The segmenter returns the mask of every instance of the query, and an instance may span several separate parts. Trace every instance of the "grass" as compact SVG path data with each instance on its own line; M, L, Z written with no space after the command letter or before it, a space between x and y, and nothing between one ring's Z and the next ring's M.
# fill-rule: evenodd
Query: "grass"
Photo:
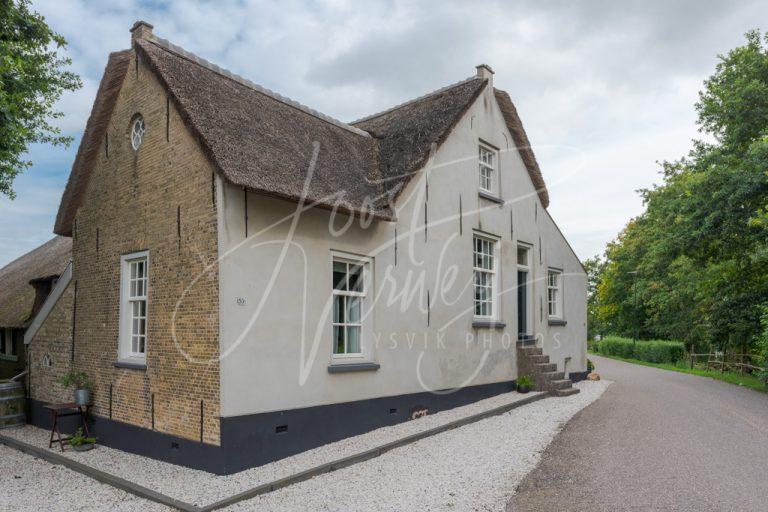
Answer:
M718 370L709 370L698 367L691 369L689 363L682 361L673 364L667 363L652 363L635 359L629 359L616 356L609 356L589 350L590 354L635 364L684 373L713 378L714 379L764 392L768 392L765 382L754 376L747 374L728 372L723 373ZM600 368L595 368L598 372Z

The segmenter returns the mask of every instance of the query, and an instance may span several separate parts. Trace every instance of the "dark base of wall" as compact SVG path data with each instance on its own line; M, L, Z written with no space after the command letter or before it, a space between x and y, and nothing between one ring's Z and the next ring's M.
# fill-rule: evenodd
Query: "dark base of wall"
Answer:
M221 423L222 440L226 454L226 472L231 473L284 458L338 440L409 420L414 411L427 409L430 414L514 390L514 381L496 383L462 388L449 393L440 394L425 392L268 413L222 418Z
M585 371L583 372L570 372L569 374L569 378L575 383L586 379L589 372Z
M221 418L221 447L185 439L102 417L92 417L89 427L99 444L183 466L219 474L230 474L277 460L345 438L409 420L413 412L425 409L431 414L515 390L515 381L509 381L463 388L440 394L425 392L260 414ZM44 402L30 400L29 423L47 430L51 428L50 412L43 408ZM72 433L77 427L78 417L68 417L61 420L61 432Z
M223 466L222 449L218 446L193 441L99 416L90 416L89 421L90 433L97 438L99 444L183 466L221 474ZM30 415L27 422L50 431L51 428L51 415L49 410L42 408L46 403L35 400L29 400ZM78 416L61 418L59 421L61 434L72 434L80 425Z

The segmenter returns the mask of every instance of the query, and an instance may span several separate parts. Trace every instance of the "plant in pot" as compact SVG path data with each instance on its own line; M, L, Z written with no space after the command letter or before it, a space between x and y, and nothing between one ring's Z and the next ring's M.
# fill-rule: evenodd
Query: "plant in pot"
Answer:
M517 383L517 391L520 393L528 393L532 389L533 383L530 377L525 375L518 378Z
M92 383L90 377L85 372L79 371L81 372L69 372L61 377L59 380L60 384L66 387L74 387L74 402L78 406L91 404L91 396Z
M68 442L71 447L76 451L87 451L93 448L96 441L95 437L85 437L82 428L78 428L75 434L70 438Z

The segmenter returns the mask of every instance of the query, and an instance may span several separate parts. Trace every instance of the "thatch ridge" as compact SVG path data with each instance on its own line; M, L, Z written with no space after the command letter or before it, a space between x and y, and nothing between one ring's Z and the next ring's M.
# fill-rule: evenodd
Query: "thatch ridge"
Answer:
M319 207L387 219L391 218L386 193L382 188L376 161L376 142L367 133L364 138L356 133L359 129L351 130L328 121L213 69L149 41L138 40L136 48L167 89L190 131L196 135L204 151L222 176L231 183L263 194L294 201L302 200ZM312 179L307 182L307 172L315 150L315 142L320 145Z
M239 75L217 65L162 38L152 36L149 41L166 50L217 73L254 90L301 111L364 137L371 137L368 133L364 131L318 111L253 82Z
M447 91L455 87L459 86L476 79L477 79L476 75L435 90L415 98L411 99L378 112L365 116L354 121L349 124L354 125L368 121L402 108L429 98Z

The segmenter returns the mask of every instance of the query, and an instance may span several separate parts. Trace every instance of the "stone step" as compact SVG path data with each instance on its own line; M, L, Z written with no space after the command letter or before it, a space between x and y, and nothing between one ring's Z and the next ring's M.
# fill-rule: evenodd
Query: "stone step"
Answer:
M534 375L534 377L540 380L548 382L556 380L560 380L564 379L564 372L554 371L550 371L548 372L542 372Z
M544 354L542 348L531 346L529 347L518 347L518 351L522 353L525 356L529 356L540 355Z
M550 359L548 355L528 355L530 356L526 356L529 363L532 364L546 364L550 362Z
M551 396L562 397L569 396L577 394L580 392L580 389L572 387L568 388L562 389L555 389L550 392Z
M560 389L560 390L564 389L571 388L573 383L570 379L563 379L559 380L553 380L549 382L550 389L554 390L555 389Z
M533 367L535 372L538 373L557 372L557 363L550 363L546 362L548 363L534 364Z
M549 391L551 388L550 383L553 381L561 380L565 377L563 372L543 372L541 373L534 373L533 377L534 385L534 390L539 391Z

